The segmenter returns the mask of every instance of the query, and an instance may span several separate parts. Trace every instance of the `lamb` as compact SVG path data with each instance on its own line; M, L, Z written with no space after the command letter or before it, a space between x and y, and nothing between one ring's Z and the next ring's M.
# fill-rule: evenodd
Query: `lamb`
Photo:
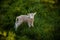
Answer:
M15 30L17 30L17 29L23 22L27 22L29 27L32 27L30 26L34 27L33 22L34 24L34 16L36 15L36 11L35 13L30 13L26 15L21 15L16 17L16 20L14 28L15 26Z

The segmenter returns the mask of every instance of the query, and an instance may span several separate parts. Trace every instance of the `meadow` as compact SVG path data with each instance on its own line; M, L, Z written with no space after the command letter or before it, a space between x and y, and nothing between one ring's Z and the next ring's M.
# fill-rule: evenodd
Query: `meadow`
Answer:
M59 2L57 3L56 4L56 0L55 1L51 0L47 1L49 0L1 0L0 3L0 40L59 40L60 34L59 30L60 28L60 13L59 15L60 10L60 6ZM14 26L16 17L20 15L27 15L29 13L33 13L36 12L38 13L35 15L34 22L34 27L29 28L27 24L28 23L23 23L19 26L17 31L15 31Z

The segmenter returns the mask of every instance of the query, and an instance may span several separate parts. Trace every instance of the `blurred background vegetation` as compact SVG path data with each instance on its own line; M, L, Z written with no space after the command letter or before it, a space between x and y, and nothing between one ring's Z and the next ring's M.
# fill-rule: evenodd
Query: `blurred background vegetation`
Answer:
M0 40L59 40L60 36L60 29L59 31L60 27L60 12L59 14L60 10L60 2L59 4L60 0L0 0ZM37 14L35 16L34 27L33 28L29 28L27 24L28 23L25 23L21 24L21 25L18 29L16 33L14 30L14 28L15 18L20 15L24 15L32 12L37 12Z

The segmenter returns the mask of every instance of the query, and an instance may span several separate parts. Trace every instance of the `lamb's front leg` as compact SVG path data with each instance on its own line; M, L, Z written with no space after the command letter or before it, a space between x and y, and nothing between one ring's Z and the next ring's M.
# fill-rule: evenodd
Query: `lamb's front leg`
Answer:
M29 21L28 23L29 29L31 26L30 22Z
M34 27L34 17L31 21L31 26Z
M33 23L32 21L31 26L34 27L34 22Z

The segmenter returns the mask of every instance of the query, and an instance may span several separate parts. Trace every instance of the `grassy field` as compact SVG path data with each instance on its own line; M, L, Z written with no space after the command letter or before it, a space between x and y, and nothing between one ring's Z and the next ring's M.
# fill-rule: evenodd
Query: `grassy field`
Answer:
M58 40L60 35L59 29L60 27L60 16L59 12L60 10L57 5L55 8L54 2L53 0L50 4L49 2L51 1L44 3L45 2L40 2L40 0L25 0L27 1L23 0L4 0L6 1L1 1L0 4L0 40ZM24 15L32 12L37 12L36 16L35 14L34 23L34 27L29 28L27 24L28 23L24 23L20 25L22 26L19 26L17 31L15 32L14 28L15 18L20 15Z

